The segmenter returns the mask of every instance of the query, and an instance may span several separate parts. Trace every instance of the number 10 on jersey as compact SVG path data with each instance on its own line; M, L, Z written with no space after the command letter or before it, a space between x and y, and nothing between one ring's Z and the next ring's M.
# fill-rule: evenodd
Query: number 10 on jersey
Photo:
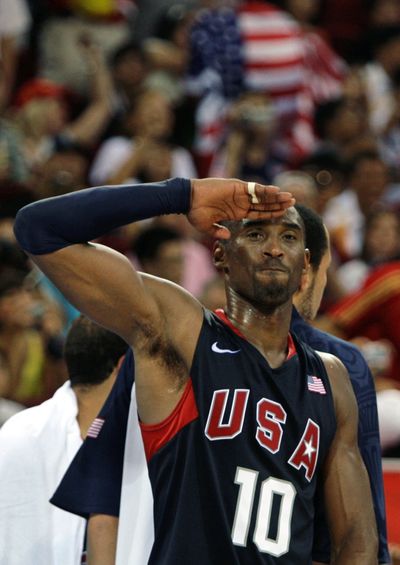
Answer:
M253 536L253 541L260 551L278 557L288 552L291 538L291 524L294 501L296 496L296 491L292 483L272 477L265 479L261 484L258 501L254 500L258 477L258 471L241 467L236 468L235 484L239 485L239 491L237 501L234 521L232 529L232 540L234 545L246 546L248 541L250 523L253 510L256 503L256 519ZM270 536L271 516L275 496L280 497L279 511L277 515L276 536Z

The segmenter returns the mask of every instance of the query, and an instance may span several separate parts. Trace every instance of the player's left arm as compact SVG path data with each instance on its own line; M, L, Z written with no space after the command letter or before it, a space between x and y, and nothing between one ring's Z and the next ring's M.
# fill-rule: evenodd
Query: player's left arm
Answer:
M88 561L88 565L115 565L117 541L118 522L118 518L113 516L98 514L92 514L89 518L88 522L87 535L88 550L87 555Z
M377 565L378 539L368 476L357 445L358 417L358 409L347 371L339 359L329 354L321 354L330 380L335 406L337 429L324 465L323 475L325 503L331 538L332 548L331 565Z

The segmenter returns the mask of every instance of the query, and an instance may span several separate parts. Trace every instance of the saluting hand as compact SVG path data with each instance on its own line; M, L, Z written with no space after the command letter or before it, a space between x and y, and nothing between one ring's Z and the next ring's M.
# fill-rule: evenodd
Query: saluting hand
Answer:
M296 203L290 192L281 192L277 186L249 183L236 179L206 178L208 179L195 179L191 180L192 188L192 198L191 209L187 216L194 227L201 232L207 233L215 238L228 239L231 235L227 228L219 224L221 221L249 219L258 220L275 218L283 215L286 209Z

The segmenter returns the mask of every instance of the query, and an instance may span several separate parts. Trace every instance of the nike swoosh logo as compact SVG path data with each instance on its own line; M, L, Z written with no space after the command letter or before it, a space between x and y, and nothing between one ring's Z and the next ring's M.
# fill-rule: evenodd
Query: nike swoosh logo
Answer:
M224 349L218 348L217 341L212 344L211 348L213 352L223 354L235 354L241 351L239 350L241 349L236 350Z

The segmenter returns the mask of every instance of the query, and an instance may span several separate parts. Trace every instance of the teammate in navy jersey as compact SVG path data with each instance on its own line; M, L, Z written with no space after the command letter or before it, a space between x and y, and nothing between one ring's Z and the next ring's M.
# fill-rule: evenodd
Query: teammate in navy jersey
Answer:
M134 348L137 404L154 496L155 540L149 563L231 564L235 563L300 564L311 563L315 493L319 476L323 482L325 502L332 541L332 563L376 564L377 539L368 480L357 446L357 407L346 370L338 359L328 354L318 354L288 335L292 308L292 298L308 268L308 253L304 247L303 224L289 195L274 188L233 180L211 179L193 180L173 179L159 184L97 188L42 201L26 207L18 214L15 229L19 242L76 307L124 338ZM85 243L118 226L158 214L184 212L195 227L220 239L213 253L217 265L225 272L228 310L221 319L207 311L190 295L171 283L135 272L125 257L101 246Z
M316 212L304 206L295 205L305 225L306 246L310 252L310 268L307 275L303 280L301 289L295 294L291 328L300 339L316 350L334 354L342 361L348 371L357 402L359 413L358 440L359 448L368 473L372 492L379 539L378 561L383 565L390 562L387 540L385 504L383 485L381 454L375 386L371 372L362 354L356 346L343 340L319 330L308 323L316 318L326 284L327 273L331 260L329 234L320 217ZM330 549L328 528L325 518L319 513L315 522L316 527L313 557L317 562L330 563Z

